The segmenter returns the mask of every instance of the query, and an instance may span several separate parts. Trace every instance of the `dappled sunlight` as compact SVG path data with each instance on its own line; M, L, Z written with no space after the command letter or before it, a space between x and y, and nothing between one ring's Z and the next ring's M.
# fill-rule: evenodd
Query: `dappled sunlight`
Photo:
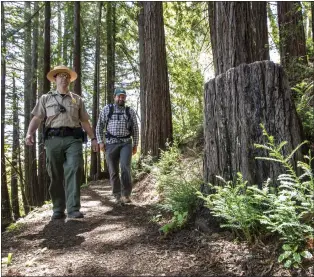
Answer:
M83 202L85 203L81 206L84 207L90 207L88 208L96 207L101 205L103 204L99 201L89 201L87 202ZM83 198L82 199L83 201Z
M90 201L88 200L93 200L91 196L87 195L83 195L82 197L81 195L81 200Z
M104 196L108 193L106 191L102 190L97 190L95 189L94 191L101 196Z
M17 222L21 222L22 223L28 221L26 222L33 221L37 221L39 217L43 219L46 218L51 217L52 213L51 208L52 210L52 204L50 203L46 203L48 204L45 204L40 207L38 207L34 209L26 216L19 219L18 220Z
M90 233L82 234L80 235L86 236L84 244L85 246L87 245L91 246L95 249L101 253L110 249L114 246L114 248L124 249L132 242L134 238L141 236L145 233L145 229L137 228L131 228L124 226L120 224L112 224L108 225L104 224L105 225L100 226L96 229L93 230L92 235L92 239L90 240L88 239L91 235Z
M265 265L261 272L270 268L267 263L262 249L257 251L258 255L263 255L261 258L252 252L245 243L235 243L232 239L230 233L215 233L202 237L199 233L187 229L166 237L161 236L158 230L159 225L150 221L152 210L150 205L141 206L140 198L138 203L122 206L118 206L112 203L112 198L109 191L102 197L91 189L83 191L82 210L85 216L82 220L60 220L54 221L42 220L37 217L38 222L32 222L29 229L18 236L12 236L9 244L7 240L3 241L5 248L3 255L5 257L9 251L13 253L13 264L5 270L9 273L8 269L14 275L38 276L38 274L45 276L125 276L129 273L133 276L154 275L179 275L198 276L202 275L211 276L225 276L250 270L254 273L253 267L258 263ZM275 253L274 249L267 249L265 253L270 256Z
M100 213L104 214L108 212L111 212L113 208L109 206L110 207L106 206L102 205L103 204L93 205L91 206L83 204L80 209L83 214L84 214L85 218L85 220L88 220L88 218L91 218Z

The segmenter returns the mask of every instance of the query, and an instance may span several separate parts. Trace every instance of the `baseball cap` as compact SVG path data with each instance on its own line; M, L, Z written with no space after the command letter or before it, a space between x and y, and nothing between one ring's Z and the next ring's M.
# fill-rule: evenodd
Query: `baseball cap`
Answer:
M114 95L115 96L122 94L126 95L126 91L124 89L118 88L116 90L115 88Z

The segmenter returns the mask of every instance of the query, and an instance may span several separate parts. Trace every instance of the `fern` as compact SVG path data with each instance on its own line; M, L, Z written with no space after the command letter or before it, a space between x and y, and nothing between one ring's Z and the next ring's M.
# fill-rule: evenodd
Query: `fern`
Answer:
M205 205L211 210L211 214L216 217L222 218L224 222L220 226L234 230L240 230L248 242L253 242L260 229L258 219L262 214L260 207L260 199L254 197L252 191L247 185L247 181L244 181L242 174L238 172L236 182L229 181L225 181L222 177L218 176L216 177L221 180L223 184L222 186L214 186L211 184L208 185L216 192L205 197L200 191L196 194L205 201Z
M299 267L303 259L307 259L312 257L311 249L307 249L308 241L312 241L314 236L314 176L311 167L313 160L311 153L304 157L306 161L298 161L297 165L301 170L302 174L298 176L294 167L292 166L291 159L298 149L307 142L303 142L286 156L282 154L282 150L288 143L282 142L277 146L273 136L269 135L262 124L263 135L268 139L266 145L256 144L255 147L263 149L267 151L269 157L259 157L255 158L282 164L286 172L277 177L278 184L272 185L270 178L263 184L261 189L256 186L249 186L240 173L238 173L236 182L226 181L221 177L216 177L222 181L223 186L218 186L208 185L215 191L211 195L205 196L198 192L197 195L205 201L205 205L209 208L213 216L221 218L223 222L220 227L228 228L241 231L249 242L253 241L255 236L259 235L258 229L263 226L270 232L278 235L284 246L283 253L279 256L278 261L283 262L285 267Z
M314 81L308 81L310 82L303 81L291 89L296 93L296 108L302 122L303 127L306 137L310 138L314 138L314 112L313 105L311 108L311 102L313 102L314 98ZM313 72L312 75L313 77Z
M157 166L153 172L157 182L159 195L161 196L162 202L157 206L162 209L172 213L173 215L171 222L163 226L161 230L165 233L173 229L177 229L183 227L192 213L194 212L198 199L196 195L197 190L203 181L201 176L199 176L199 165L195 162L191 162L187 164L183 163L183 158L178 147L178 143L176 141L173 145L168 147L167 151L162 151L160 160L158 161Z
M262 145L257 145L258 148L262 148L268 151L270 157L275 157L276 161L283 165L287 172L279 176L277 180L279 183L277 192L273 193L269 191L265 195L265 190L259 191L259 189L254 189L259 197L263 196L268 208L260 218L260 223L265 225L267 229L280 235L280 239L288 246L293 246L294 250L294 255L290 257L290 250L283 253L279 258L280 262L285 261L285 266L288 267L292 266L297 267L301 264L302 258L310 255L303 255L300 253L310 253L306 248L306 241L313 238L314 230L313 226L314 212L314 179L311 164L313 159L309 150L309 155L304 157L307 162L298 161L297 166L304 172L298 176L290 161L293 156L306 141L297 146L290 154L285 157L280 151L285 144L282 143L276 147L272 136L268 135L263 125L261 125L264 134L268 140L268 142L265 147ZM267 157L258 157L258 159L269 160Z

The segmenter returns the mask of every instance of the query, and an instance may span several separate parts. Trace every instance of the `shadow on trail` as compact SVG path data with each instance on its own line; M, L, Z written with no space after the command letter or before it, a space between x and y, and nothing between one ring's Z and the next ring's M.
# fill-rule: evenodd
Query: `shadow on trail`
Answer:
M58 220L50 221L45 225L43 230L36 234L31 234L23 236L20 236L20 238L30 240L36 240L41 241L39 244L40 247L46 247L49 249L62 249L71 247L79 245L85 241L85 238L79 234L91 231L99 225L103 224L104 220L99 221L95 224L91 225L88 221L84 220L63 220Z
M51 220L44 226L42 230L35 234L30 234L19 236L19 238L32 241L37 239L39 247L51 249L65 249L81 245L85 240L83 233L88 233L99 227L92 235L99 235L104 236L115 232L119 235L121 228L117 226L122 226L126 232L129 228L141 228L141 233L146 233L157 236L159 235L158 226L154 223L150 222L150 215L147 214L147 208L144 206L138 206L135 204L129 204L121 206L115 204L111 195L109 185L103 185L95 186L82 190L82 207L85 207L85 217L82 219L69 219ZM119 247L120 244L126 246L132 244L132 236L111 246L107 244L106 249ZM101 244L96 246L101 254L103 248ZM104 212L102 213L94 210L102 208ZM101 230L106 226L107 230ZM107 226L116 226L111 228Z
M182 276L270 276L276 267L276 247L257 246L252 248L242 243L233 244L231 234L227 232L220 232L213 224L209 224L209 231L206 235L199 231L198 225L192 224L183 229L165 237L159 232L160 224L152 221L152 217L157 214L153 205L134 202L123 206L117 206L114 202L108 182L93 183L87 188L82 189L82 211L85 217L81 219L59 220L49 221L47 209L40 219L31 221L16 233L5 233L4 256L11 251L16 258L14 270L22 276L27 276L28 270L25 266L25 261L29 259L28 255L36 255L40 257L42 248L47 247L50 251L42 251L42 263L32 264L32 271L51 276L51 272L57 276ZM286 276L279 273L275 276ZM48 272L42 270L43 265ZM301 276L314 276L304 274Z
M127 273L134 275L164 275L167 271L169 275L179 276L235 276L235 270L232 263L228 264L224 259L220 258L219 254L223 252L223 246L218 244L211 247L205 243L200 243L203 238L193 225L182 230L164 237L159 231L160 225L152 221L152 213L153 207L149 205L145 206L139 205L135 203L129 205L117 206L111 201L110 192L105 186L98 185L90 187L89 195L93 200L97 199L105 206L109 206L113 208L104 213L104 223L108 228L94 230L93 235L106 237L116 231L118 239L114 240L108 240L104 239L94 246L93 250L96 255L100 257L114 257L123 258L123 262L119 263L112 268L110 262L105 258L105 262L96 262L91 266L87 263L82 263L75 271L85 276L91 275L96 276L112 275L110 276L121 276ZM236 257L243 268L248 264L247 257L244 256L240 258ZM120 224L120 229L110 228L116 224ZM213 225L212 231L216 234L216 230ZM250 273L257 273L257 271L251 270ZM232 254L231 258L236 258Z

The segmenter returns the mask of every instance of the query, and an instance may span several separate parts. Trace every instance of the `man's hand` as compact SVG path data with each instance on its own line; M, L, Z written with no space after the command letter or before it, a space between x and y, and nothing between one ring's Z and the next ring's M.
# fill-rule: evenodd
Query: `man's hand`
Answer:
M100 143L99 146L100 151L106 152L105 151L105 144L104 143Z
M26 145L30 146L34 144L34 135L40 124L42 120L42 119L36 116L34 116L31 120L29 124L28 130L26 135L25 142Z
M134 156L137 152L137 146L133 146L133 150L132 153Z
M33 135L27 134L25 140L26 145L30 146L34 144L34 139Z
M99 151L99 147L97 142L94 138L94 140L92 140L91 145L92 145L92 149L94 152L98 152Z

